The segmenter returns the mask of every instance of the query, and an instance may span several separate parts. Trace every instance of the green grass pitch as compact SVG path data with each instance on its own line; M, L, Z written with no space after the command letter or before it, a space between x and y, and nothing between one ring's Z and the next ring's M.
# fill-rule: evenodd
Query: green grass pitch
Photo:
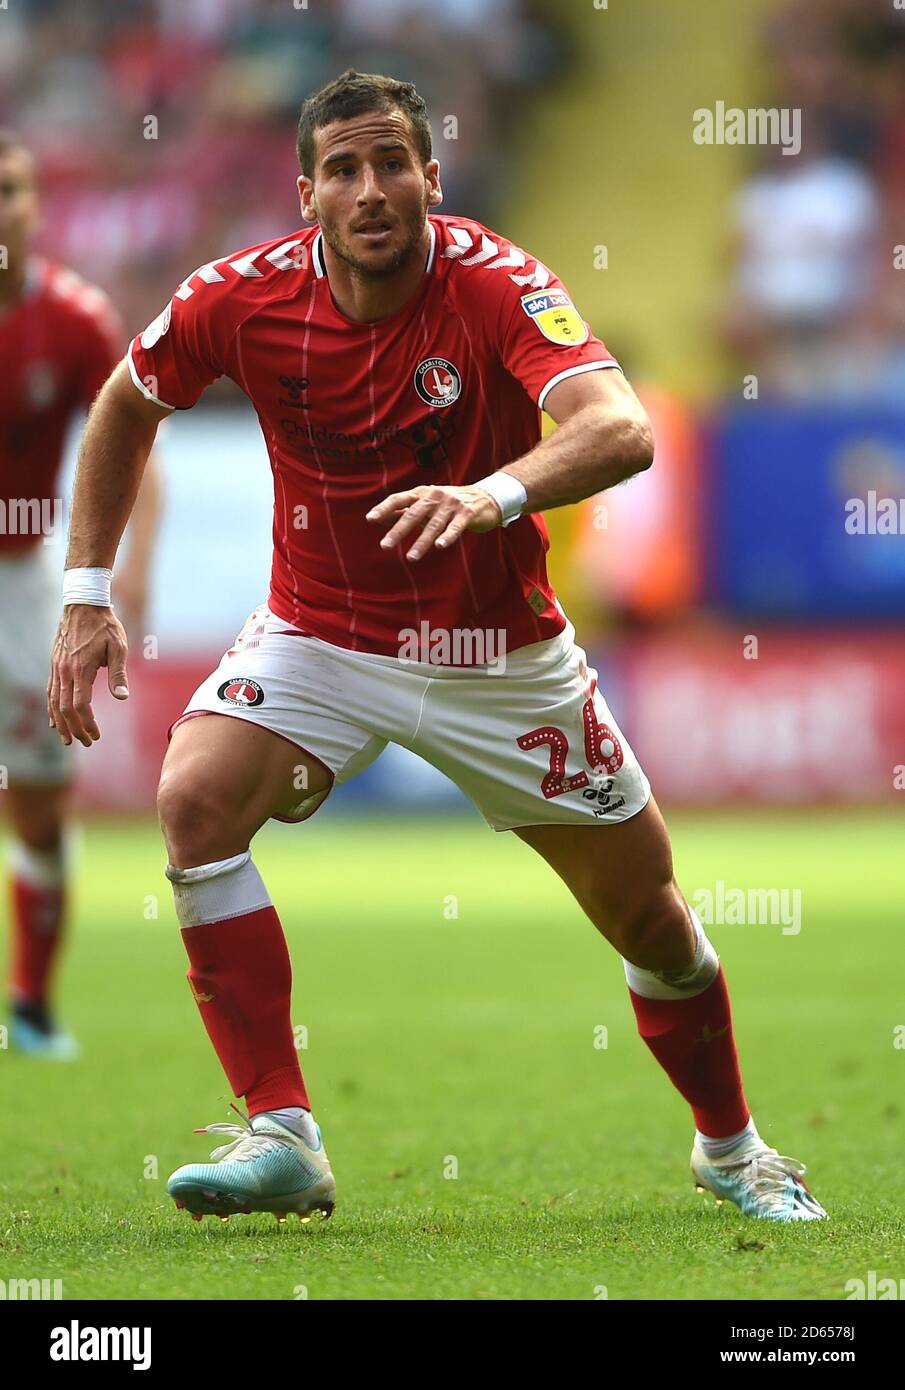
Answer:
M620 963L546 867L512 835L494 835L475 820L349 820L325 810L309 827L268 827L255 854L287 929L295 967L293 1022L308 1030L302 1061L339 1185L333 1220L278 1224L266 1214L194 1223L165 1195L166 1178L177 1164L206 1157L216 1140L191 1128L229 1117L227 1089L191 999L157 829L149 823L88 822L80 852L74 926L62 978L62 1016L83 1041L78 1065L37 1063L0 1050L0 1278L62 1278L64 1298L113 1299L844 1299L849 1278L901 1277L905 1222L900 1204L904 1052L894 1044L905 1017L901 986L901 834L890 815L848 810L806 816L792 811L670 817L678 876L687 893L709 885L800 888L802 921L797 936L768 925L715 926L709 931L727 969L748 1096L762 1134L781 1151L802 1158L832 1221L785 1228L751 1220L694 1192L689 1170L691 1118L636 1035Z

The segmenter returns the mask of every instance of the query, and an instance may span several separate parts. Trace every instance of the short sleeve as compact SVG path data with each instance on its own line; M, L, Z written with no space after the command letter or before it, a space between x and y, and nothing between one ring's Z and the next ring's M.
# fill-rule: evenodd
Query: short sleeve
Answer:
M223 374L225 367L222 301L211 286L200 280L198 290L193 287L193 276L179 287L167 306L129 345L128 360L133 382L146 398L168 409L187 409L196 403L206 387Z
M618 363L601 340L596 337L573 303L567 289L557 277L547 272L548 278L543 288L519 292L515 286L508 287L500 318L500 351L505 368L524 388L542 410L549 390L567 377L590 371L618 367Z

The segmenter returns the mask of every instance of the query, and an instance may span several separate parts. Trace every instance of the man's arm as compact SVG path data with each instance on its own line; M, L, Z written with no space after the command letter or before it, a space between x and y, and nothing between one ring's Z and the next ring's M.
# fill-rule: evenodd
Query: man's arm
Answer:
M525 455L498 470L520 481L528 495L522 511L529 513L572 504L623 481L651 466L655 452L651 424L635 393L617 367L582 372L558 383L548 394L544 407L560 427ZM368 513L368 520L378 522L396 521L381 541L383 548L392 548L413 531L422 532L406 552L409 559L420 559L434 545L445 549L467 530L485 532L501 524L502 512L498 502L478 485L465 486L423 486L390 496Z
M502 469L522 482L528 494L523 510L529 513L573 504L624 481L651 466L654 456L654 436L648 417L631 386L618 368L598 369L565 379L548 392L544 409L560 426L525 456Z
M127 362L121 362L108 380L90 413L81 444L73 500L66 568L99 567L112 569L116 551L135 501L158 425L171 412L145 399L132 383ZM101 737L89 701L98 669L106 665L111 693L122 699L127 697L126 661L127 645L124 631L112 608L74 602L65 606L52 655L48 700L50 722L67 745L75 738L85 746Z

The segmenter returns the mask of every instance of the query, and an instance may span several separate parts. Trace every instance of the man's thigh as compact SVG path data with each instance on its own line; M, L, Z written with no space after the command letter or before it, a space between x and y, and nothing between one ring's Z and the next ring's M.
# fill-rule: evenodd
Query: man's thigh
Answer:
M164 804L175 786L182 801L193 801L197 808L213 808L226 820L240 818L258 826L271 817L288 816L298 808L301 784L309 801L323 800L330 788L330 774L304 752L251 721L230 720L213 713L179 722L170 739L161 773L159 799Z
M40 784L22 783L13 780L0 802L0 808L7 812L10 825L17 838L31 848L38 850L52 850L59 846L69 803L70 791L69 784Z
M263 605L251 615L234 644L191 697L182 716L173 725L165 775L191 755L199 776L232 789L233 800L261 784L259 795L275 808L266 814L293 822L307 819L322 803L334 785L347 780L376 758L387 743L357 717L354 704L356 673L343 670L329 647L297 635ZM229 761L235 761L243 747L241 779L233 781ZM223 752L195 751L216 744ZM243 728L254 731L246 741L241 734Z
M8 785L60 788L70 781L72 770L72 750L65 747L55 729L49 726L46 695L52 646L58 608L58 582L48 550L39 544L23 555L0 561L0 765Z
M50 792L69 785L73 771L72 749L65 746L56 730L49 727L47 711L47 672L41 684L23 685L12 672L0 671L0 785L27 787L47 787Z

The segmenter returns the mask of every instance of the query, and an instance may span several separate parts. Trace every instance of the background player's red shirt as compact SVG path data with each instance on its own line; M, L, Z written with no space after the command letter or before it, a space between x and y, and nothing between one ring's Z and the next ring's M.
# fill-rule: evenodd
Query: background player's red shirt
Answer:
M6 310L0 309L0 497L5 525L0 526L0 556L25 550L40 541L40 532L9 534L12 518L26 515L9 504L21 498L53 503L66 431L74 410L88 407L123 353L123 332L108 296L73 272L37 257L29 262L23 296Z
M410 563L401 548L385 552L378 544L387 527L366 522L365 513L388 494L422 484L468 484L527 453L541 438L540 408L550 387L569 374L617 365L574 309L560 280L526 253L469 218L430 216L431 248L420 289L399 311L375 323L353 323L336 308L326 275L319 228L312 227L202 266L180 286L167 308L130 346L133 379L145 395L173 408L188 408L215 377L226 373L245 391L258 413L274 473L275 509L270 607L288 623L341 647L398 656L402 629L504 629L507 650L551 637L564 625L546 574L547 531L541 516L527 516L486 534L466 533L453 548Z

